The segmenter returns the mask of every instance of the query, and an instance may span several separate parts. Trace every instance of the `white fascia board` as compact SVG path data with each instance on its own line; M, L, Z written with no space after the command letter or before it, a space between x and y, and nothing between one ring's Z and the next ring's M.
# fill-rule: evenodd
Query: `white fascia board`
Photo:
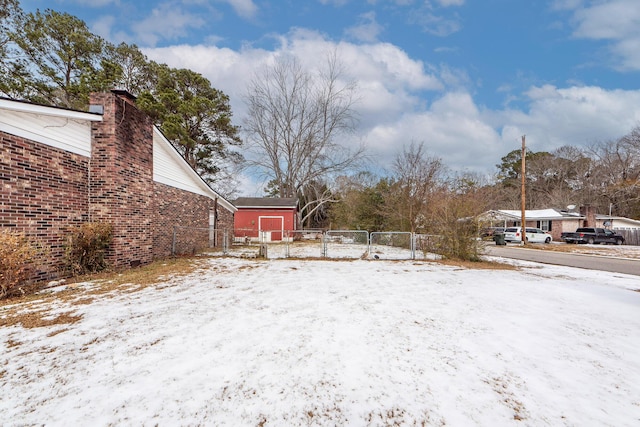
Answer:
M290 210L298 207L294 205L288 206L269 206L253 205L251 206L239 206L236 208L241 209L256 209L283 210Z
M600 220L604 220L623 221L630 224L636 225L640 228L640 220L635 220L630 218L617 216L612 216L601 214L596 214L596 219Z
M154 158L154 170L153 177L154 181L176 188L206 196L212 199L218 199L219 206L220 205L233 213L237 211L236 207L223 197L213 190L176 150L155 125L154 128L154 143L158 144L165 155L169 156L173 166L179 168L180 172L189 179L188 183L174 179L166 174L159 173L156 168L156 162Z
M98 114L65 109L61 108L32 104L25 102L6 99L0 99L0 109L4 109L17 112L23 112L35 114L54 116L71 119L94 121L103 121L102 115Z
M567 220L580 219L585 217L570 215L564 215L555 211L546 209L548 210L525 210L525 215L527 220ZM517 220L521 219L521 211L517 210L497 210L506 216L513 218Z

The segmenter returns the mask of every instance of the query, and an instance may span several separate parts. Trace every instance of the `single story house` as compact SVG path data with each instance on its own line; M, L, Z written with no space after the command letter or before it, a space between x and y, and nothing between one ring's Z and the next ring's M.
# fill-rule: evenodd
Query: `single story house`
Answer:
M35 279L44 280L59 277L64 264L66 234L71 227L87 222L105 222L113 225L113 239L106 260L114 267L136 266L172 254L176 226L192 229L186 233L193 241L209 239L209 227L232 228L235 206L211 188L187 163L146 115L135 106L135 97L124 91L115 90L107 93L91 94L89 113L0 98L0 227L20 231L44 249Z
M616 230L640 230L640 221L624 217L605 215L596 214L596 227L609 228Z
M594 209L589 206L582 206L578 212L552 209L525 210L526 227L535 227L550 232L554 240L560 241L562 232L572 232L581 227L598 227L614 229L640 229L640 221L638 221L627 218L596 214ZM504 227L517 226L521 225L521 210L492 210L484 213L480 216L481 221L497 226Z
M297 230L298 224L298 206L297 199L293 198L263 198L242 197L232 201L237 210L234 216L234 232L236 241L247 240L255 240L262 239L266 241L282 241L286 236L286 232Z

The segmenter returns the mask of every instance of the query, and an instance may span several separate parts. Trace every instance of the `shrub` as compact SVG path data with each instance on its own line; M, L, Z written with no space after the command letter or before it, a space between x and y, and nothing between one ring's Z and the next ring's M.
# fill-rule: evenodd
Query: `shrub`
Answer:
M0 231L0 299L14 295L18 291L24 294L21 285L25 284L32 274L34 269L34 261L38 253L37 248L21 233L4 229Z
M434 252L446 258L467 261L479 261L482 247L481 242L477 240L478 232L478 224L475 218L485 209L486 201L486 196L480 192L476 191L474 186L465 186L465 180L460 180L452 182L452 188L434 197L431 204L430 231L440 237L432 243Z
M111 224L95 222L81 224L70 229L66 249L66 263L67 267L72 274L82 274L101 271L107 267L105 256L112 239L113 228Z

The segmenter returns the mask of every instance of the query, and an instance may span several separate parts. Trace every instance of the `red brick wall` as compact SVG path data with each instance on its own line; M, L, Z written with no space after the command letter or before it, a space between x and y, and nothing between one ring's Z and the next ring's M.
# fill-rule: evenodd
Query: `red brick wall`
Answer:
M153 182L153 127L149 118L135 107L131 99L112 93L92 94L91 104L104 106L103 122L92 123L92 154L89 158L11 135L0 132L0 227L9 227L26 233L28 237L44 248L37 279L44 280L58 277L64 264L64 246L68 227L90 221L100 221L112 224L114 228L114 238L107 259L112 266L123 267L151 262L155 258L171 255L174 225L209 228L209 212L217 209L215 200ZM218 228L231 230L233 226L233 214L218 205ZM202 241L208 241L208 231L204 232Z
M130 100L112 93L91 94L91 105L102 105L104 109L103 121L92 123L92 146L89 199L90 203L89 209L91 221L103 221L113 224L114 230L113 242L107 257L108 262L114 267L123 267L149 263L153 258L152 224L154 207L153 202L153 129L151 121L145 114L138 110Z
M70 226L88 221L88 190L87 186L89 158L57 149L49 146L0 132L0 227L9 227L26 234L30 240L36 242L43 250L36 279L45 280L58 277L64 262L65 233Z
M154 217L153 250L154 257L165 257L172 254L174 239L174 230L176 238L176 250L177 254L193 253L214 246L221 247L223 242L223 231L233 229L233 214L221 206L217 206L217 233L211 237L209 220L210 212L216 212L216 204L215 200L171 187L158 183L154 183L156 208Z

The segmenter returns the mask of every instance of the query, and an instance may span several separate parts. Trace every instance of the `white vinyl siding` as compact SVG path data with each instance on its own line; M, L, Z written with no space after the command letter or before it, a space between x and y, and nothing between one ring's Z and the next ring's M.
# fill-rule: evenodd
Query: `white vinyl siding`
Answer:
M91 120L101 120L101 116L95 116L90 119L48 115L21 111L19 112L0 109L0 130L10 134L34 141L56 148L89 157L91 153ZM85 113L78 113L81 114L90 115Z
M211 198L217 198L218 196L200 177L173 147L157 128L154 128L153 143L153 181L176 188ZM223 198L219 198L219 202L221 206L233 212L237 209L230 203Z
M87 157L91 157L91 142L92 138L91 125L92 121L103 121L102 115L33 104L0 98L0 131L73 153L79 154ZM229 201L220 196L206 184L171 145L158 129L154 127L153 138L153 177L154 181L176 188L213 199L217 199L220 206L232 212L238 210Z

